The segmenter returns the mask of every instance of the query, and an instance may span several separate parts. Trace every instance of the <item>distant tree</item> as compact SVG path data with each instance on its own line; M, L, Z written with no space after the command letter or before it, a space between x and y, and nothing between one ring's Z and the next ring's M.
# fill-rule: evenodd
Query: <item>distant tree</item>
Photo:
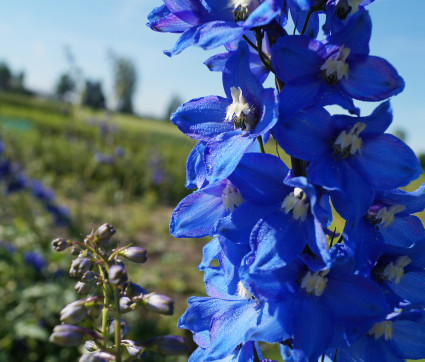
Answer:
M164 116L164 120L170 120L172 113L174 113L179 106L183 103L182 99L177 95L173 95L166 110L166 112Z
M112 62L114 94L116 105L116 111L133 114L133 96L136 88L137 80L137 72L134 63L128 58L118 56L113 50L109 51L109 56Z
M418 156L419 161L422 169L425 170L425 153L420 153Z
M0 90L4 90L5 91L10 90L10 88L12 84L12 73L9 68L7 64L4 62L0 62Z
M103 92L101 83L97 81L85 80L85 86L82 97L82 105L84 105L96 109L105 109L105 97Z
M406 131L403 129L400 128L398 129L393 132L394 136L398 137L398 138L404 142L406 142L407 136Z
M76 87L76 83L68 73L63 73L59 78L55 87L55 93L59 99L63 100L69 93L74 91Z

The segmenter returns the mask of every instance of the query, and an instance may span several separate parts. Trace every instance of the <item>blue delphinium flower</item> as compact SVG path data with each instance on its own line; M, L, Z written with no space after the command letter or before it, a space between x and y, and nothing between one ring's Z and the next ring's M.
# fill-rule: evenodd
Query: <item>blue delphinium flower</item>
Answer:
M264 136L274 125L277 121L277 113L276 106L277 102L275 89L264 89L261 84L252 73L249 67L249 52L246 44L240 43L238 51L227 60L226 67L231 71L223 73L223 83L227 98L212 96L192 100L180 106L172 116L171 121L178 126L182 132L194 139L206 142L204 154L208 182L220 181L226 177L233 171L244 154L256 146L256 138Z
M279 105L280 117L284 118L305 107L334 104L339 105L358 115L358 109L354 107L352 99L367 101L380 101L397 94L403 90L404 82L395 69L385 59L374 56L369 56L369 41L371 33L371 21L367 11L361 11L352 16L346 26L339 32L332 35L321 42L305 36L287 36L279 38L277 42L272 48L272 63L278 77L285 84L279 96Z
M268 24L278 15L282 8L283 0L207 0L202 2L198 0L163 0L164 4L151 12L148 17L149 22L147 25L153 30L165 32L183 33L173 49L165 52L168 56L176 55L189 46L199 46L205 49L211 49L227 43L239 40L251 29Z
M353 117L338 115L332 116L325 110L321 108L310 108L300 112L294 117L278 124L274 129L274 134L279 143L285 150L290 155L309 162L307 169L307 175L311 183L320 185L331 191L331 198L336 209L344 218L357 219L363 216L372 204L376 190L387 190L407 185L411 181L417 178L421 173L419 162L411 149L397 138L392 135L384 133L392 121L392 113L389 102L385 102L376 108L374 112L368 117Z
M350 348L343 349L339 349L337 355L337 361L343 362L360 361L376 361L403 362L407 359L421 359L425 354L425 345L423 342L425 339L425 320L423 310L417 309L409 309L396 313L392 313L385 319L374 324L366 334L351 345Z

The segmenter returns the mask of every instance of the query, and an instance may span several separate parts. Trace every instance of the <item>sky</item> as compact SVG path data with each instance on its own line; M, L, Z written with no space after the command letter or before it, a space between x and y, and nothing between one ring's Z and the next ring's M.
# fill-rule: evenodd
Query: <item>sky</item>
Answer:
M184 101L208 95L224 95L220 74L209 71L202 63L211 55L222 52L220 48L208 51L192 47L171 58L163 54L163 50L172 48L179 35L154 32L146 26L147 16L152 9L162 4L162 0L76 0L70 1L42 0L38 1L30 0L10 1L0 0L3 4L0 25L0 59L6 62L13 72L25 71L25 83L28 88L48 93L52 92L59 75L70 70L65 53L65 46L70 49L86 78L101 81L107 97L112 98L112 67L108 57L108 50L112 49L119 55L129 58L134 62L138 72L138 83L134 101L136 111L140 114L162 117L172 97L177 95ZM394 121L389 131L403 129L407 135L407 142L416 152L425 152L425 24L423 18L425 11L425 0L377 0L368 6L373 24L370 54L385 58L395 67L407 83L404 92L392 98L391 102L394 112ZM368 115L377 103L361 103L362 115Z

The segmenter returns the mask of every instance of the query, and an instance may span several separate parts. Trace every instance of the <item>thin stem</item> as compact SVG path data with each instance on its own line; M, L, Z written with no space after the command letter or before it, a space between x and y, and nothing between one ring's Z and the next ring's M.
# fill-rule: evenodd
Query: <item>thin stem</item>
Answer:
M119 291L117 286L113 286L114 294L114 320L115 318L114 334L115 346L116 362L121 362L121 321L120 314L119 295Z
M98 265L99 269L99 272L102 278L102 289L104 301L103 300L102 319L102 327L101 327L103 339L103 347L106 348L107 346L107 336L108 338L107 321L108 308L109 300L107 290L107 286L105 282L105 274L101 265Z
M266 153L264 147L263 142L261 136L259 136L257 137L257 141L258 141L261 153Z
M300 33L300 35L303 35L305 32L307 28L307 26L311 16L315 10L312 9L314 8L311 8L306 17L306 19L304 23L303 27Z
M243 35L243 39L253 48L258 52L258 49L256 45L245 35Z
M255 33L257 44L257 51L259 55L260 59L265 67L274 74L274 70L271 64L270 59L266 58L266 56L263 52L262 49L262 45L263 35L260 30L256 30Z

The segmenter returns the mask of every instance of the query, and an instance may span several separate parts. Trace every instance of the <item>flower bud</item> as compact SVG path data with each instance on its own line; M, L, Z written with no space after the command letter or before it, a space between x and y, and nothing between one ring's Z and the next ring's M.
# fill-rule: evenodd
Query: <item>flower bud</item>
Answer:
M97 277L97 274L92 271L89 270L82 275L81 280L81 281L89 283L94 281Z
M128 354L132 357L136 356L136 355L140 354L143 349L143 347L135 343L134 341L130 340L121 340L122 343L127 349ZM139 358L144 358L141 356L139 356Z
M79 246L75 245L73 245L70 249L71 256L72 255L77 256L79 255L81 250Z
M54 327L53 332L49 338L50 342L57 344L64 347L68 347L75 346L81 344L85 336L86 330L85 328L80 327L72 325L62 324Z
M132 261L136 263L145 263L147 259L147 252L144 248L138 247L129 247L120 252L119 255L121 255L128 259L128 260Z
M159 294L154 293L146 296L144 296L143 300L145 303L149 308L151 310L156 313L158 313L166 315L172 315L174 311L174 303L173 299L167 296Z
M180 355L188 353L189 348L184 338L180 336L168 335L155 338L153 344L155 350L164 355Z
M115 361L115 356L109 353L102 351L95 351L97 352L83 354L80 358L78 362L102 362Z
M139 285L135 283L131 282L127 285L126 289L126 293L129 298L132 298L141 295L147 294L147 291Z
M60 313L60 319L62 323L69 324L76 324L83 320L85 318L87 311L85 307L86 298L82 300L78 300L74 302L67 305Z
M71 244L69 240L62 238L57 238L52 241L52 247L56 250L54 251L60 252L71 246Z
M74 287L74 289L77 293L77 294L81 295L89 293L89 292L91 288L91 284L79 281L78 281Z
M120 326L121 338L126 334L127 334L129 328L127 322L123 319L121 319L120 322ZM115 320L112 320L112 321L109 327L109 332L113 337L115 330Z
M122 285L126 283L128 278L127 273L123 265L112 265L109 270L109 282L114 285Z
M102 225L97 229L96 234L98 242L102 244L107 244L109 240L116 232L113 226L107 223L106 223Z
M98 348L98 347L94 341L93 340L89 340L85 342L84 347L88 352L93 352L97 350Z
M122 312L129 310L131 307L131 306L133 303L130 298L126 297L121 297L119 301L120 309L121 313Z
M82 277L83 274L88 271L91 265L90 259L89 259L85 257L78 257L72 261L71 266L69 273L71 277L78 278Z

